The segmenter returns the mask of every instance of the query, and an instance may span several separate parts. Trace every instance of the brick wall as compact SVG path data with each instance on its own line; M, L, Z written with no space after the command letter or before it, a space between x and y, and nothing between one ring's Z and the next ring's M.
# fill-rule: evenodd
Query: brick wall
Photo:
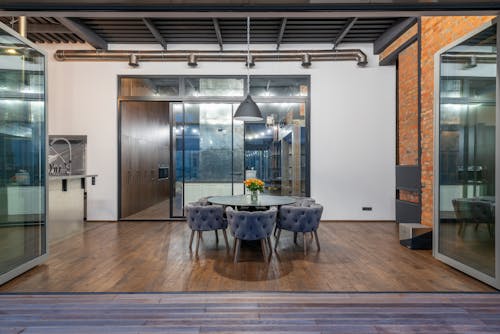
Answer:
M397 165L418 165L418 42L414 42L398 55L398 139L398 158ZM405 191L399 191L399 199L417 203L419 202L419 197L416 193Z
M491 16L448 16L444 17L422 17L421 22L421 131L421 135L422 155L421 159L422 169L422 224L432 226L433 222L433 167L434 145L434 73L434 56L437 51L494 18Z

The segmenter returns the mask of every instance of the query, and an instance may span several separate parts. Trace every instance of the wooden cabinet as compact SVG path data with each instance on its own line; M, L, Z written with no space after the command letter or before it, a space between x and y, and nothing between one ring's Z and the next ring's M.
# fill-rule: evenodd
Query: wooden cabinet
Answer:
M169 106L167 102L121 101L121 145L120 149L121 161L121 208L120 217L123 218L143 210L155 204L169 199L170 189L169 180L159 179L159 166L169 166L170 161L169 134Z

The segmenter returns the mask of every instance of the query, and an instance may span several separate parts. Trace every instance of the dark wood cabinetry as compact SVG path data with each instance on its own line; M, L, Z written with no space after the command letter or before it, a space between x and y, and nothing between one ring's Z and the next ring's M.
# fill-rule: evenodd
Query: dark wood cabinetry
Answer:
M169 102L121 101L121 122L121 209L120 216L123 218L138 212L158 203L169 199L170 185L168 178L160 178L159 172L160 168L170 168L169 143L170 139L169 114Z

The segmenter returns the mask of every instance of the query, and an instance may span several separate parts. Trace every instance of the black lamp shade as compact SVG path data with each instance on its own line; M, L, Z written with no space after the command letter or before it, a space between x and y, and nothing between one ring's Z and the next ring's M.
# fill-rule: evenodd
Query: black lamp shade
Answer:
M258 121L263 120L261 112L257 105L252 99L250 95L247 95L246 99L240 104L236 111L234 115L234 119L238 120L247 121Z

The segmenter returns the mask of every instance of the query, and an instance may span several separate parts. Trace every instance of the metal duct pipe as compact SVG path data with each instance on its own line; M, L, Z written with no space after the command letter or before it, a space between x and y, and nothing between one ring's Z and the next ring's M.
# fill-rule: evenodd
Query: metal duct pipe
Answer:
M187 61L194 58L198 61L240 61L244 62L248 61L247 51L141 51L129 50L117 51L71 50L59 50L55 52L55 59L59 61L128 61L131 54L136 55L138 61ZM310 61L356 61L358 66L365 66L367 63L367 55L358 49L337 49L335 50L284 50L278 51L256 50L251 51L251 56L254 61L294 61L303 62L304 55L308 55Z
M27 17L25 16L20 16L18 22L18 33L22 36L26 38L27 36Z

